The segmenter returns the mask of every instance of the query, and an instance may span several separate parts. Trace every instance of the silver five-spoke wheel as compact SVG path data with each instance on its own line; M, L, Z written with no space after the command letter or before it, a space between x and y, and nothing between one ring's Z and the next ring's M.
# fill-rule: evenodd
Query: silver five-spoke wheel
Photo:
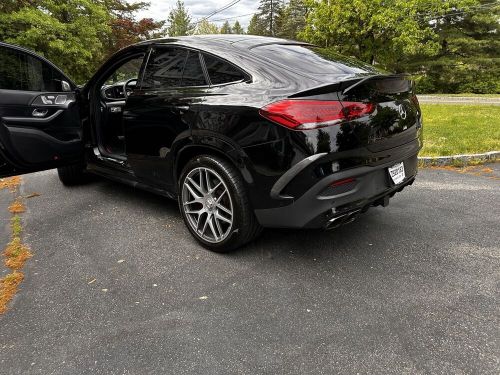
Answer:
M218 173L209 168L203 167L198 167L190 171L185 178L182 187L182 208L189 224L194 231L204 240L211 243L218 243L223 241L230 235L233 225L233 204L227 187L225 183Z

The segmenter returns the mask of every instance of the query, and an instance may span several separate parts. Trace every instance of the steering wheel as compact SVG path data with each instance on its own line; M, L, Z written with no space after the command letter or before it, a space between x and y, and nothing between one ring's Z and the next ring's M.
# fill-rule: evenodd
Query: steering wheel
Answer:
M127 91L127 87L133 82L137 83L138 80L134 78L126 81L123 85L123 95L126 100L129 95Z

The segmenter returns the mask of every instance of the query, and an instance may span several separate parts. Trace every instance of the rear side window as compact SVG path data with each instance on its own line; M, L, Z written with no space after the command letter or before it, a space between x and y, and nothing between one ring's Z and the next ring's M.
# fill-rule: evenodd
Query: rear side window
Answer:
M238 69L232 65L222 60L221 60L209 55L205 54L203 56L210 80L212 85L222 84L240 81L245 79L245 75Z
M61 81L66 80L58 71L45 62L24 52L5 47L0 47L0 89L24 91L62 91Z
M153 51L149 59L144 75L142 87L148 89L167 90L173 87L181 87L183 70L188 54L187 50L179 48L161 48Z
M252 51L258 55L292 69L292 70L311 74L345 74L368 73L380 73L377 69L370 65L358 61L354 59L350 59L323 48L295 45L287 45L273 44L255 47Z
M203 86L207 85L204 72L201 64L198 52L194 51L189 51L188 57L186 61L183 73L182 80L182 86Z

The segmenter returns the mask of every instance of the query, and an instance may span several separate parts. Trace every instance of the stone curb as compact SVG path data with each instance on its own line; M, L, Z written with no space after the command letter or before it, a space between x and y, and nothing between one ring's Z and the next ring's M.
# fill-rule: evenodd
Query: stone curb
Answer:
M444 95L442 96L436 96L416 95L421 103L436 104L473 104L496 105L494 106L500 105L500 97L452 97Z
M440 166L453 165L458 164L465 165L471 162L483 162L494 161L500 158L500 151L493 151L489 152L480 154L473 154L455 155L449 156L427 157L420 157L418 158L420 165L424 166Z

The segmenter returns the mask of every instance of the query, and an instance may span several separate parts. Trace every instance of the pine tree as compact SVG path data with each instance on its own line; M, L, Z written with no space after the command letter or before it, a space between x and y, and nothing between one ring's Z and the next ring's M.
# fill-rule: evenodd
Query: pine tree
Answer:
M170 11L167 21L168 24L167 28L167 32L169 36L179 36L188 35L192 29L191 20L191 16L185 8L183 0L177 0L176 6Z
M259 16L258 14L254 14L251 19L247 30L247 34L252 35L267 35L267 31L263 21Z
M220 31L221 34L232 34L232 29L228 21L225 21L225 22L221 28Z
M437 57L431 60L423 58L419 61L412 61L408 66L411 71L423 73L423 77L417 86L420 92L437 92L458 93L462 92L481 93L500 93L500 40L499 36L500 4L490 6L492 0L480 0L477 5L464 14L442 18L436 20L436 28L439 38L440 50Z
M232 26L232 30L233 34L244 34L244 30L240 24L239 21L235 21L234 25Z
M307 8L304 0L291 0L288 4L284 6L278 15L276 36L287 39L297 40L300 39L298 35L306 28Z
M280 14L282 11L282 2L279 0L260 0L260 4L258 8L258 18L261 23L261 29L263 28L264 33L261 35L274 36L279 34L280 20Z

